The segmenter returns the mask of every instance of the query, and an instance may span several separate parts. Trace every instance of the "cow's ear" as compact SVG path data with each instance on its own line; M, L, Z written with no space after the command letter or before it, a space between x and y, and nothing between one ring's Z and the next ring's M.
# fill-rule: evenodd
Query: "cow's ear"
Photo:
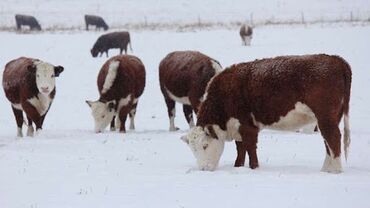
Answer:
M94 102L95 101L91 101L87 100L85 101L89 106L90 108Z
M55 68L54 66L55 77L59 77L60 73L62 73L64 71L64 67L62 66L56 66Z
M27 68L28 72L32 74L35 74L36 72L36 68L37 70L36 65L32 64L30 65L28 65Z
M111 112L116 110L116 101L114 100L112 101L111 101L107 103L109 111Z
M205 131L206 135L207 135L213 138L219 139L216 133L215 132L215 131L212 125L208 124L209 125L206 125L204 129L205 129Z
M186 143L187 144L189 144L189 141L187 135L185 135L180 138L180 139Z

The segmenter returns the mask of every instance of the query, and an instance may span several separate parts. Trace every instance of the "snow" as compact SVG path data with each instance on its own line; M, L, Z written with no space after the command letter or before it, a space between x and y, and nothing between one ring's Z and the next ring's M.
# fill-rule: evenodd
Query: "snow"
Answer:
M256 24L260 24L276 22L293 22L291 21L305 22L355 20L369 21L370 17L370 5L368 0L353 0L349 1L341 0L300 0L299 2L295 0L235 0L231 1L221 0L204 0L200 1L194 0L142 0L138 1L132 0L77 0L66 0L62 1L56 0L2 0L0 3L0 27L15 27L14 15L20 13L34 15L39 21L43 28L84 28L84 22L83 15L88 14L94 14L101 15L106 20L108 25L112 27L123 27L152 25L154 27L162 26L175 27L186 24L210 23L217 24L230 24L231 22L252 21Z
M9 32L0 32L0 65L4 66L10 60L22 56L38 58L56 65L63 65L65 70L56 80L57 94L46 119L43 131L33 138L16 138L16 124L9 103L6 99L4 93L0 93L1 116L0 121L0 207L48 208L53 207L258 207L369 207L370 179L370 132L368 127L370 116L368 57L370 26L355 26L348 23L324 26L273 26L256 28L251 47L243 47L237 31L224 29L179 33L168 31L131 31L134 54L140 58L146 67L147 75L146 88L137 108L136 130L123 134L108 131L102 134L94 134L93 129L93 120L85 100L98 98L96 79L99 70L106 58L92 58L89 51L100 32L74 32L17 34ZM325 156L324 145L320 134L303 134L273 131L262 131L259 136L258 151L260 166L257 170L232 167L236 156L235 143L227 143L218 169L213 172L198 171L191 151L179 138L189 130L182 112L181 105L177 105L176 125L182 130L168 133L169 121L164 101L159 89L158 68L160 60L168 53L175 50L198 50L218 60L224 67L236 63L280 55L320 53L337 54L345 58L352 65L353 79L350 112L351 135L352 139L348 163L343 163L344 170L343 174L331 174L320 172ZM118 54L118 50L111 50L110 55Z

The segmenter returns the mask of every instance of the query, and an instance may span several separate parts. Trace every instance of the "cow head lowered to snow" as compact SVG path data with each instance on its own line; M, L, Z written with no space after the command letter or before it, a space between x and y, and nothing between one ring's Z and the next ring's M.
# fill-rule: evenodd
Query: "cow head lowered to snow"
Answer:
M109 125L116 113L116 102L115 100L107 102L108 101L102 101L98 100L96 101L86 101L86 102L90 107L92 111L92 115L94 119L95 125L95 132L98 133L102 132L105 128Z
M189 133L181 138L185 143L187 143L194 155L197 161L198 166L200 170L212 171L216 169L218 165L220 158L223 152L224 146L225 141L222 139L214 138L215 135L211 134L203 129L203 127L196 127L191 129Z

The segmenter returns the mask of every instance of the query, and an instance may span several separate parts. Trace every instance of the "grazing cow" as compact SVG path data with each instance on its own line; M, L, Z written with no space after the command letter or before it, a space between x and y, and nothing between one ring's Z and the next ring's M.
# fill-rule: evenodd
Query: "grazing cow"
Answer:
M247 45L249 46L253 35L253 31L252 27L251 27L247 25L243 24L240 29L239 33L242 40L242 44L247 46Z
M89 29L89 25L93 25L96 26L96 29L104 28L102 29L107 30L110 28L108 26L102 17L93 15L86 15L84 16L86 27L87 32Z
M194 127L193 115L193 111L197 112L201 100L208 82L215 74L219 73L222 69L221 65L215 60L197 51L177 51L169 54L162 60L159 66L159 72L160 86L167 106L168 114L170 121L170 131L174 131L177 130L174 123L175 113L175 102L180 102L183 106L183 111L190 127Z
M100 52L100 58L105 51L107 58L108 56L108 51L109 49L118 48L120 49L120 54L122 54L122 51L125 50L125 54L127 54L127 45L129 44L131 52L132 50L131 45L130 36L129 32L123 31L125 32L114 32L105 34L99 37L91 50L91 53L93 57L97 57Z
M138 99L143 92L145 85L145 69L143 64L139 58L129 55L118 55L108 60L102 67L98 76L97 82L100 98L96 101L86 101L89 106L90 106L95 123L95 132L98 133L102 132L110 123L112 132L115 130L115 126L119 127L120 132L126 132L125 123L128 113L130 117L130 129L135 129L134 121Z
M36 19L35 17L27 15L22 15L18 14L14 16L16 21L17 30L20 30L22 25L25 25L30 27L30 30L41 30L41 26L40 25Z
M52 103L56 93L55 82L55 77L58 77L63 70L64 70L62 66L54 66L46 62L36 59L21 57L20 58L13 60L6 64L3 74L3 87L7 98L11 103L12 109L17 123L18 129L17 136L22 138L23 134L22 132L23 118L23 110L28 118L28 127L27 136L34 136L34 129L31 122L35 123L37 131L41 130L46 115Z
M235 140L238 154L234 166L244 166L246 151L249 156L249 167L253 169L259 166L257 156L257 139L259 131L265 128L281 130L295 130L305 125L317 122L326 147L326 158L321 171L337 173L342 171L341 160L341 134L338 126L344 114L344 147L346 159L350 141L349 128L349 106L351 82L351 69L347 62L339 56L319 55L291 56L284 56L233 65L212 79L206 90L207 95L198 112L197 126L188 134L182 138L190 147L197 160L199 168L203 170L214 170L217 166L223 150L225 141Z

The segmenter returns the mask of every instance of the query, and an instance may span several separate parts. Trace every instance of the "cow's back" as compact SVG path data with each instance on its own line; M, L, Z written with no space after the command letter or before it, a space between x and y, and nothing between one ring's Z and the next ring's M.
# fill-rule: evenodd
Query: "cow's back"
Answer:
M141 61L137 57L129 55L120 55L113 57L106 62L99 73L98 78L98 88L101 95L102 93L103 87L106 77L108 73L109 67L110 64L115 61L120 61L117 69L117 73L115 78L113 84L110 89L107 93L113 94L107 96L112 96L118 100L123 97L127 97L127 95L132 94L136 98L140 96L143 92L145 85L145 68Z
M187 96L190 89L194 86L201 88L203 92L208 82L216 73L213 63L210 61L214 61L214 64L219 64L215 61L209 57L201 53L194 51L179 51L168 54L161 62L159 68L159 73L160 81L161 85L170 91L177 96Z
M17 59L13 60L6 64L5 69L3 73L3 88L6 96L10 102L15 103L19 103L20 101L20 91L22 87L29 88L31 83L30 77L31 78L28 73L28 66L32 65L33 64L33 60L28 58L22 57Z
M346 98L345 93L350 85L350 81L351 73L349 65L341 58L337 56L321 55L292 56L278 57L270 59L264 59L251 62L234 65L230 67L214 78L209 88L207 99L213 99L213 103L221 110L225 112L224 117L237 116L232 114L236 112L249 116L253 113L254 119L266 125L279 121L280 117L286 116L291 110L295 109L297 102L307 105L314 112L324 113L329 107L339 111L343 102ZM240 110L233 112L227 110L231 106L239 106Z

